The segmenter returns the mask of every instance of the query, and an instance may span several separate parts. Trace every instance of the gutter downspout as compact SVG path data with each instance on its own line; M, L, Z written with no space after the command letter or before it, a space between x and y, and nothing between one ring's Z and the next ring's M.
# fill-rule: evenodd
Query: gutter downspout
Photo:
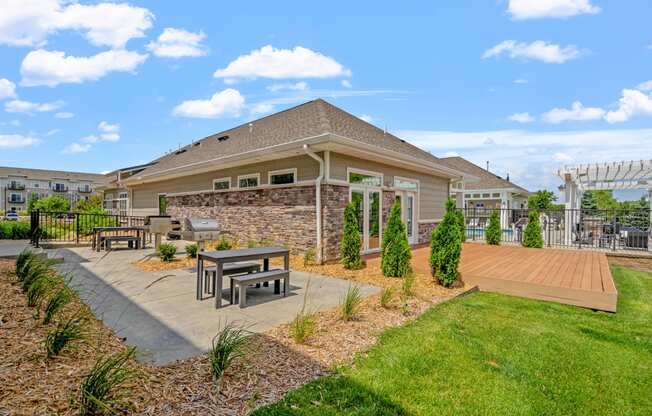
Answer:
M324 175L324 160L312 151L307 144L303 144L303 149L307 154L319 163L319 176L315 179L316 193L316 216L317 252L317 261L320 265L323 259L322 244L322 215L321 192L321 185Z

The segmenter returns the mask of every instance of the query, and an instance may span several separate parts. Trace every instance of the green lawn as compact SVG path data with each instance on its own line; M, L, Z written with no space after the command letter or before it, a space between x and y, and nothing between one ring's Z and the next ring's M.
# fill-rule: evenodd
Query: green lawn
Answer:
M465 414L528 415L648 415L652 414L652 275L616 267L613 271L620 295L617 315L579 308L488 293L477 293L435 307L412 324L386 332L376 347L334 376L319 379L289 394L280 403L258 410L254 415L461 415Z

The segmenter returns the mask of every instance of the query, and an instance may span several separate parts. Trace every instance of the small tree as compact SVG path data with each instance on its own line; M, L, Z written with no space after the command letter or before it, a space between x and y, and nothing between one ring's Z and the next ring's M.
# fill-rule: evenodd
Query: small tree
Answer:
M456 212L461 234L461 241L464 242L466 241L466 226L464 214L463 210L457 208Z
M539 190L530 196L528 200L528 207L531 209L541 210L545 210L553 208L553 203L557 200L557 196L553 192L546 190Z
M99 195L93 195L87 199L83 199L77 202L75 209L76 212L85 213L104 213L103 204L103 198Z
M361 238L358 226L358 205L353 201L345 207L344 214L343 234L340 247L341 261L343 265L346 269L357 269L361 267L362 263L360 253L362 245Z
M542 248L544 244L541 232L540 224L539 219L539 214L537 210L532 210L529 212L528 223L524 232L523 240L522 245L525 247Z
M489 224L486 230L486 242L491 245L500 245L502 230L501 231L500 219L497 211L494 210L491 215L489 220Z
M49 196L51 197L41 198L35 201L32 206L32 210L39 210L45 212L66 212L70 211L70 201L59 196Z
M401 220L401 207L400 202L396 201L392 207L390 213L384 232L381 248L381 270L384 276L391 277L405 277L411 269L410 262L412 254L407 237L407 233L405 225Z
M430 264L432 276L436 278L443 286L449 287L458 279L458 269L461 253L461 233L458 214L456 214L455 201L450 197L446 203L446 212L442 221L432 232L431 243Z

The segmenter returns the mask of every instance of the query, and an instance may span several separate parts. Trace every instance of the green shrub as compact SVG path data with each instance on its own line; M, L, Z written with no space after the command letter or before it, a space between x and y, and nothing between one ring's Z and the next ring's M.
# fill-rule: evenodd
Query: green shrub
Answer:
M412 288L416 279L416 275L414 272L410 271L404 278L401 286L402 294L406 297L411 297L413 294Z
M489 223L487 228L485 237L487 244L494 245L500 245L501 239L502 230L499 216L498 212L494 210L491 214L489 219Z
M30 234L30 225L28 222L20 221L0 221L0 239L6 239L15 240L28 239Z
M189 244L185 246L185 251L187 256L192 258L196 258L197 257L198 249L198 245L196 244Z
M401 220L401 207L400 202L396 201L392 207L389 216L383 235L381 250L381 270L384 276L391 277L403 277L407 275L411 269L410 264L412 253L407 237L406 227Z
M103 358L99 358L89 373L82 381L80 388L78 400L78 405L81 415L114 414L124 414L121 408L124 404L123 400L127 391L119 389L123 384L137 377L138 373L137 371L128 367L127 364L135 355L135 346L116 354Z
M70 346L72 342L81 340L85 338L86 334L87 318L78 312L67 319L63 321L59 321L56 326L48 332L45 342L45 347L48 359L49 358L59 355L63 350L65 348Z
M362 299L360 292L359 286L349 286L349 287L342 300L340 307L341 316L344 321L349 321L354 319L357 317Z
M101 208L89 208L85 211L80 213L76 218L75 223L71 225L73 230L81 235L90 235L95 227L119 226L119 221L115 216L107 215L105 211Z
M43 212L70 212L70 201L66 199L59 196L51 196L49 197L41 198L34 201L31 205L31 210L39 210Z
M362 246L362 242L358 224L358 205L355 201L351 201L346 207L344 211L343 232L340 248L340 253L342 265L347 269L358 269L362 267L362 262L360 254Z
M92 195L87 199L83 199L77 202L75 208L75 212L86 213L105 213L103 205L103 200L102 196L98 195Z
M310 248L304 253L303 260L304 267L307 266L311 266L316 264L317 257L317 253L315 249L314 248Z
M464 214L463 210L459 209L456 209L456 213L459 224L461 237L461 241L464 242L466 241L466 226Z
M231 240L225 236L222 236L218 241L216 245L216 250L229 250L233 248L233 244Z
M32 282L28 288L26 293L27 301L27 305L30 307L36 307L40 306L41 301L45 296L49 292L54 288L55 282L52 277L48 274L42 276L37 278Z
M541 248L543 247L544 243L541 232L540 224L539 219L539 212L536 210L530 210L528 217L528 223L525 229L522 244L524 247Z
M52 320L56 314L57 314L71 301L72 297L70 290L67 287L63 286L50 297L47 302L45 306L43 324L48 325Z
M256 240L250 239L249 241L248 239L247 246L249 248L253 248L257 247L258 244Z
M461 253L461 240L459 222L456 212L455 201L450 197L446 203L446 212L442 221L432 232L430 247L431 248L430 261L431 274L445 287L451 286L458 279L458 269Z
M228 322L221 331L213 338L211 350L209 352L209 357L211 368L211 373L215 382L219 381L226 370L232 364L233 360L244 356L244 348L247 343L247 333L244 329L237 327Z
M387 288L382 289L380 296L380 304L382 308L389 309L391 306L392 300L394 295L394 291L391 287L387 287Z
M26 293L33 283L39 279L49 277L52 273L50 262L46 260L42 259L38 257L34 257L34 258L28 261L24 267L21 285L22 290Z
M158 255L164 263L165 262L170 262L173 260L176 253L177 249L175 245L170 243L161 243L158 250Z

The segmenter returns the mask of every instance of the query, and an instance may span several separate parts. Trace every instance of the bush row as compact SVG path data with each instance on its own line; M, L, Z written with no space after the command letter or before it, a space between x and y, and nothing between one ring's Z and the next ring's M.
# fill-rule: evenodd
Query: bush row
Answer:
M13 240L24 239L28 239L30 231L30 225L28 222L18 221L0 221L0 239L9 239Z

